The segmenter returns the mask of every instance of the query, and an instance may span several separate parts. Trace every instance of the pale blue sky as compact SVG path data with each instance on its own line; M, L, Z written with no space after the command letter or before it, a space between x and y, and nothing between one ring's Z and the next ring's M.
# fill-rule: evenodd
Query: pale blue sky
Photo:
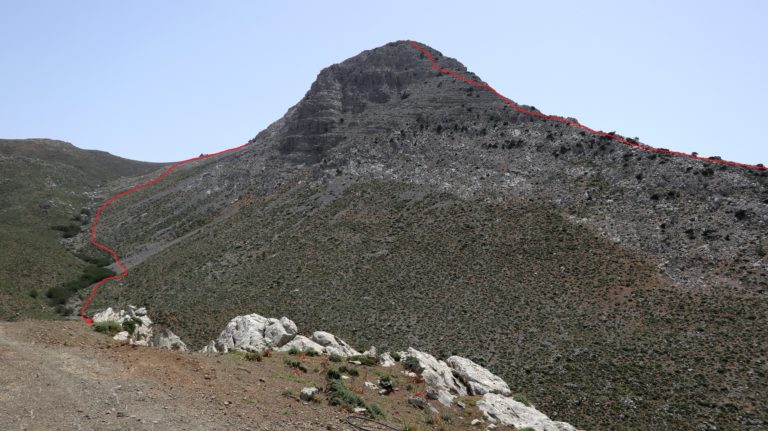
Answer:
M0 138L45 137L67 140L80 147L105 150L124 157L155 161L177 160L243 143L280 116L303 96L321 68L394 40L409 39L423 42L460 61L503 94L519 103L534 105L545 113L575 117L588 126L643 139L646 144L749 163L768 163L765 123L768 118L768 1L640 1L632 2L514 1L492 2L471 1L289 2L225 1L5 1L0 3Z

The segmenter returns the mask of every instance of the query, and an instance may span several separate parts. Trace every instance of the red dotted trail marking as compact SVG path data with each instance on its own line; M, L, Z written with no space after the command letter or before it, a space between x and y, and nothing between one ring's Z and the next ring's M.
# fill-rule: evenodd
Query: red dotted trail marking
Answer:
M657 148L631 141L613 134L593 129L574 121L571 121L557 116L549 115L534 111L527 110L522 108L500 93L488 84L475 81L462 76L454 71L439 67L433 56L425 49L413 41L408 40L408 43L425 55L431 63L432 68L440 72L448 74L459 80L474 86L488 89L501 99L505 103L517 111L521 113L552 120L580 128L594 134L606 137L628 146L658 153L672 154L682 156L701 161L726 165L730 165L767 171L768 167L747 164L724 160L701 157L681 152L661 148Z
M433 56L423 48L414 42L409 40L409 44L424 54L430 60L432 68L440 72L449 74L455 78L471 85L488 89L496 95L505 103L517 111L525 114L557 121L574 126L598 135L607 137L628 146L659 153L674 154L706 162L737 166L761 170L768 170L766 167L740 163L724 160L712 159L695 156L685 153L643 145L609 133L592 129L579 123L559 117L528 110L522 108L501 94L488 84L475 81L464 77L453 71L439 67ZM90 242L96 247L109 253L113 258L115 262L123 272L119 274L102 279L94 285L89 296L81 308L81 318L87 324L92 324L93 320L85 314L88 307L102 284L110 280L125 278L129 273L128 268L123 265L116 251L96 241L95 236L96 230L102 211L120 197L125 196L156 183L163 179L176 168L187 163L239 150L250 144L246 143L242 145L214 153L188 159L173 164L157 177L151 180L115 195L110 198L98 208L93 221L90 234Z
M96 283L87 299L84 303L81 310L81 318L87 324L92 324L93 320L85 315L88 306L102 284L109 280L125 278L130 271L121 262L115 250L111 249L96 241L95 236L96 230L102 211L120 197L130 194L160 181L176 168L187 163L216 156L222 154L239 150L250 144L247 143L239 146L223 150L218 152L184 160L173 164L157 177L151 180L130 189L114 195L99 207L95 215L91 229L90 242L96 247L109 253L123 272L119 274L105 278Z

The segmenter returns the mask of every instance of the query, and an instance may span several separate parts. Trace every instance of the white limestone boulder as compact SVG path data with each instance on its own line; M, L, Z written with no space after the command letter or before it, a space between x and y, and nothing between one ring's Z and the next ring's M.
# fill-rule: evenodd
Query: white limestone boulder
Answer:
M126 331L122 331L112 338L119 341L127 341L132 344L147 346L151 346L153 334L152 329L152 322L147 315L146 308L142 307L139 308L129 305L127 310L114 310L110 307L103 311L95 314L92 318L94 323L101 323L110 321L114 321L123 326L123 323L130 320L135 322L135 328L132 334Z
M295 348L297 350L301 352L307 352L311 350L320 353L324 353L324 347L321 345L302 335L297 335L290 341L276 350L285 352Z
M269 348L278 348L286 344L295 337L297 330L295 323L286 317L279 319L267 318L257 314L250 314L233 318L217 338L212 346L205 346L204 351L226 352L233 351L262 352Z
M511 391L506 382L485 368L466 358L458 356L451 356L446 361L447 365L451 367L459 378L467 388L470 395L483 395L487 393L495 393L507 396L511 395Z
M264 337L268 346L273 347L279 347L284 345L290 341L296 336L298 331L295 323L286 317L282 317L281 319L269 319L269 322L264 331Z
M386 352L378 356L378 362L381 367L386 367L384 368L395 366L396 362L389 352Z
M337 354L343 356L351 356L360 355L360 353L354 349L345 342L332 334L324 331L315 331L312 335L311 340L323 347L323 352L329 354Z
M155 339L154 344L158 348L171 350L185 352L189 351L186 345L176 334L169 330L170 329L165 328L158 333Z
M578 431L575 427L565 422L553 421L543 413L532 407L519 402L510 397L506 397L502 395L493 393L486 393L481 400L477 401L476 406L484 415L487 421L515 427L517 429L529 427L539 431Z
M433 356L427 353L416 350L411 347L406 352L402 352L401 356L403 359L410 358L414 358L419 364L417 372L421 374L427 385L437 391L438 395L437 399L443 404L449 406L455 396L467 396L467 391L462 382L454 376L452 368L447 365L444 361L438 360Z
M121 323L125 315L124 311L116 312L110 306L106 310L96 313L93 315L92 319L94 323L101 323L109 321L113 321Z

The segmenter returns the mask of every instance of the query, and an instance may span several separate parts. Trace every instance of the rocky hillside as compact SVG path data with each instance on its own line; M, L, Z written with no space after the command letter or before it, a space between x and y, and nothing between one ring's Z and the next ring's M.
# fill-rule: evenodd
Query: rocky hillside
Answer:
M296 324L288 318L267 318L257 314L233 317L219 335L200 351L204 354L234 354L248 361L264 362L265 358L283 357L285 366L301 378L295 379L307 385L301 389L299 399L305 402L325 402L351 414L344 429L353 429L355 422L362 422L364 429L388 429L399 430L434 429L505 429L555 431L578 431L568 423L553 421L534 407L522 393L513 394L506 382L486 369L467 358L452 355L443 362L428 353L411 348L401 352L378 352L374 345L362 353L331 333L316 330L310 337L300 335ZM187 345L167 328L156 333L145 308L129 306L127 310L114 311L111 307L94 315L94 330L109 334L115 340L139 346L153 346L187 353ZM414 424L420 416L425 424Z
M759 429L768 423L766 345L768 187L767 172L716 164L631 148L562 123L518 113L492 93L433 70L427 58L407 42L394 42L324 69L302 100L239 152L186 165L162 182L117 201L103 214L99 241L122 252L132 269L130 278L104 286L93 306L134 303L150 306L158 322L170 326L193 348L203 348L230 317L258 309L269 315L291 315L300 327L323 328L356 345L376 345L391 352L413 347L442 357L463 356L505 379L513 392L522 391L552 418L586 429ZM481 81L457 61L427 47L441 67Z
M78 278L89 263L74 255L60 240L62 236L73 237L88 224L91 207L105 198L93 192L95 188L126 177L134 177L157 170L162 164L139 162L120 158L101 151L82 150L66 142L44 139L0 140L0 251L0 315L0 319L12 319L20 317L45 317L53 314L45 294L49 289ZM97 257L95 253L87 251L89 257Z

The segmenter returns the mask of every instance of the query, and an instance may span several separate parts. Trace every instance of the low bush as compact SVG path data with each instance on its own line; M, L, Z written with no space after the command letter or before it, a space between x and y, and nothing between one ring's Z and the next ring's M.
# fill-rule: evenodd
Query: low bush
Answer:
M366 407L364 400L361 397L346 386L342 380L332 380L329 386L329 404L336 406L343 406L348 408L351 410L357 407Z
M300 362L296 360L286 359L285 364L292 368L297 369L304 373L308 373L308 369Z
M521 393L516 393L511 396L514 400L523 404L530 407L531 403L527 396Z
M329 360L332 362L342 362L344 359L344 357L335 353L334 353L329 356Z
M338 371L341 373L346 373L350 375L351 376L358 376L359 372L357 368L352 367L348 367L344 365L343 365L341 366L340 366Z
M119 322L113 321L104 321L106 322L101 322L93 324L93 330L97 332L103 333L109 335L114 335L123 330Z
M56 230L62 232L62 238L69 238L73 237L81 232L81 229L79 225L69 223L71 224L65 224L55 225L51 226L51 229Z
M421 372L421 367L418 360L414 357L407 357L406 359L402 361L403 367L407 370L417 373Z
M133 335L137 326L137 323L133 320L126 320L122 322L122 329L126 331L130 334Z
M357 355L347 358L351 361L359 361L362 365L369 366L373 366L377 365L377 361L375 357L364 355Z
M244 355L245 359L249 361L254 361L261 362L263 358L261 353L257 352L249 352Z
M46 296L49 300L50 305L53 306L65 304L69 298L73 296L77 291L85 288L105 278L116 275L112 270L91 264L84 268L83 272L77 280L73 280L51 288L46 291Z

